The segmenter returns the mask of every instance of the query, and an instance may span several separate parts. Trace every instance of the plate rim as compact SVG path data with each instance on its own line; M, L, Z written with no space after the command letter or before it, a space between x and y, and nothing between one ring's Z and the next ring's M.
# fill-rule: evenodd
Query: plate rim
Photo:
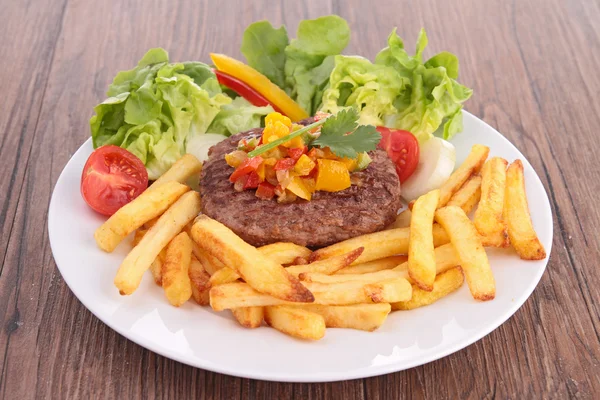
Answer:
M517 298L503 312L495 321L479 331L464 337L444 349L432 352L409 362L405 362L400 368L397 362L357 369L346 372L332 372L318 376L306 375L298 376L288 373L271 374L267 375L252 371L239 371L234 368L222 366L211 361L197 357L193 360L169 350L152 341L121 328L118 324L113 322L97 313L91 303L82 296L76 285L63 273L55 257L56 244L52 234L53 220L53 210L56 206L56 188L65 177L67 170L77 154L82 151L91 138L82 143L69 159L63 168L53 188L48 208L48 236L54 262L64 281L80 303L97 318L110 328L129 340L146 349L165 357L190 366L236 377L276 382L305 383L331 382L367 378L402 371L426 364L448 356L465 348L480 340L501 326L523 306L537 287L548 265L551 256L554 233L554 216L552 210L552 204L546 188L537 172L518 148L496 129L483 120L463 109L464 115L475 120L479 123L494 131L502 141L522 156L523 162L535 172L535 178L543 189L546 200L549 206L550 222L551 229L550 240L544 265L532 279L532 284Z

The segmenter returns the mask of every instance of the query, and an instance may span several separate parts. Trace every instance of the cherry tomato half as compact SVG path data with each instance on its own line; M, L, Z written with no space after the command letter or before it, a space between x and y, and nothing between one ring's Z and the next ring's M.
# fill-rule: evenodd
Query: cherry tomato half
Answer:
M396 166L396 171L401 183L406 181L414 172L418 164L419 158L419 145L417 140L413 134L407 131L391 129L384 127L376 127L382 137L378 147L385 150L390 158Z
M148 176L146 168L140 159L128 151L117 146L110 145L100 147L93 152L88 159L83 169L80 188L82 196L90 207L101 214L109 216L113 214L120 208L140 195L148 187Z

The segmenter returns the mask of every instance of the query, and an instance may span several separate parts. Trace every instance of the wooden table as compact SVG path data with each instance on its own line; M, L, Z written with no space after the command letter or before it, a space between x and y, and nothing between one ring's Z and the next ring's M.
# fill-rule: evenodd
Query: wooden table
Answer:
M600 189L599 144L600 114L600 5L594 1L543 0L519 1L318 1L279 2L181 1L93 1L63 0L18 2L0 0L0 194L0 321L0 398L281 398L393 399L409 395L419 398L590 398L600 396L600 216L596 202ZM353 30L348 53L374 57L395 25L411 49L421 26L426 27L430 44L428 54L446 49L458 54L461 62L461 81L475 90L466 108L499 130L523 152L539 174L551 198L555 232L552 255L547 270L533 295L510 320L479 342L448 357L418 368L374 378L324 384L283 384L236 378L189 367L147 351L109 329L81 305L63 281L52 258L47 235L47 208L54 184L70 156L89 136L88 122L94 105L103 99L107 86L117 71L132 67L149 47L161 46L169 50L172 60L208 60L208 52L216 51L238 56L242 30L253 21L266 18L276 24L285 23L293 34L299 20L335 12L347 19Z

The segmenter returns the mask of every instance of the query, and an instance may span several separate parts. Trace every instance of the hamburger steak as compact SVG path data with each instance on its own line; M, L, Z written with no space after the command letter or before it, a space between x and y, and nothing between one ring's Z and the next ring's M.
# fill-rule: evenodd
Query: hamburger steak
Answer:
M352 174L353 183L358 180L359 184L338 192L330 192L318 191L314 193L311 201L299 200L289 204L280 204L275 200L262 200L255 196L255 190L245 190L237 193L228 178L234 170L223 159L226 154L237 149L237 144L243 137L261 135L262 127L237 134L213 146L209 151L209 158L204 163L200 178L200 189L203 213L222 223L231 229L245 241L255 246L261 246L276 242L290 242L310 247L322 247L357 236L378 231L392 223L401 205L399 180L394 165L383 150L378 149L369 153L372 161L366 170ZM305 119L304 125L313 121Z

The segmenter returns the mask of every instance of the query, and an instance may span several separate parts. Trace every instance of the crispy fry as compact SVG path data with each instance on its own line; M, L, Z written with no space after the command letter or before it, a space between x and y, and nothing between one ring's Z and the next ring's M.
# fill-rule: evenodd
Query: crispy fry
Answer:
M454 206L450 206L437 210L435 217L436 219L448 233L461 265L466 277L472 296L478 300L492 300L495 296L495 280L488 261L487 255L482 245L477 231L472 223L461 208Z
M211 286L210 279L210 275L205 270L199 260L192 254L188 275L191 283L192 292L192 296L199 305L209 305L210 301L209 296L209 291Z
M162 286L165 292L166 297L171 305L178 307L185 303L192 295L192 287L189 274L192 252L191 240L186 232L181 232L171 241L167 247L166 258L162 266Z
M478 203L480 201L481 193L481 185L482 179L480 175L473 175L468 179L458 191L454 193L447 205L450 206L457 206L462 208L464 212L468 215Z
M190 177L194 176L198 176L202 168L202 163L194 156L190 154L186 154L175 162L168 171L167 171L152 184L152 187L158 186L168 182L174 181L185 184Z
M98 228L94 234L95 239L99 247L106 252L112 252L122 240L126 238L129 234L139 228L148 221L160 215L179 198L186 192L189 191L189 187L180 184L176 182L172 182L155 189L148 189L135 199L122 207Z
M226 268L223 263L213 256L205 251L193 240L193 253L198 259L202 264L204 268L211 276L221 269ZM189 235L193 238L193 236Z
M546 252L533 227L529 210L525 189L525 185L523 171L523 166L521 160L517 160L508 167L506 179L506 186L504 210L508 229L508 235L512 244L520 258L527 260L538 260L546 258Z
M204 249L226 265L235 268L238 273L249 285L263 293L269 294L280 299L297 302L312 302L314 298L312 294L299 282L297 278L286 272L284 268L263 255L257 249L245 242L224 225L204 215L200 215L196 219L192 228L192 236L197 243L201 243Z
M405 296L406 290L405 284L408 282L405 277L398 277L374 283L371 283L364 285L363 289L372 302L377 303L387 303L394 301L390 299L400 298Z
M433 232L432 234L434 214L439 200L440 190L434 190L418 198L415 203L412 213L410 232L408 262L408 273L412 280L422 289L428 291L433 290L433 285L436 275L436 265L433 242Z
M456 169L440 189L440 199L438 204L438 208L444 207L455 193L460 189L470 176L478 172L487 158L489 153L489 147L477 144L473 146L471 151L464 162Z
M379 328L383 324L391 310L389 303L379 303L375 304L360 304L341 306L322 305L312 304L297 306L292 306L319 314L324 318L326 326L332 328L341 328L354 329L366 331L373 331Z
M318 250L311 254L310 261L322 260L334 256L346 253L359 247L364 247L363 253L351 264L354 265L395 255L407 254L410 234L410 228L399 228L372 233L346 240ZM449 242L449 238L445 230L438 225L433 227L433 239L435 247L440 246Z
M161 216L158 216L146 222L143 226L146 230L149 229L156 224L156 223L160 217Z
M188 192L183 195L163 214L159 220L153 227L149 229L140 242L126 257L122 263L116 275L114 282L121 294L130 294L134 292L140 284L143 274L150 266L159 254L162 249L180 232L182 228L200 212L200 197L198 192ZM168 184L164 184L160 188L167 187Z
M391 269L407 261L407 256L392 256L384 258L350 266L342 269L336 272L335 275L356 274L362 274L380 271L382 270Z
M413 284L413 294L410 300L403 302L392 303L391 306L393 310L409 310L429 305L435 302L445 296L455 291L462 286L464 279L462 271L460 267L455 267L437 276L434 283L432 291L425 291Z
M297 305L298 303L286 301L258 292L245 283L230 283L211 288L210 295L211 307L216 311L234 308L256 306L283 305ZM335 305L343 305L367 303L373 302L364 289L364 282L345 282L332 284L306 283L305 285L315 297L314 304ZM397 279L392 282L394 290L390 287L382 292L381 302L390 302L405 301L411 299L412 287L406 279Z
M132 243L133 248L134 247L137 246L147 231L146 229L141 229L141 228L137 230L136 229Z
M260 247L258 249L264 256L281 265L295 263L295 259L299 257L307 259L312 252L306 247L287 242L279 242Z
M505 190L507 161L503 158L495 157L487 161L484 165L481 172L482 179L481 190L481 199L477 210L473 222L481 237L483 246L500 247L508 247L509 245L506 224L503 219L503 210Z
M349 265L361 255L364 249L362 246L347 253L337 256L332 257L327 259L313 262L314 263L299 265L294 265L286 268L286 271L296 276L302 273L311 272L316 272L328 275L335 273Z
M321 339L325 334L326 327L324 318L318 314L302 309L285 306L271 306L265 307L264 318L266 323L272 327L288 335L302 339L315 340Z
M243 326L247 328L256 328L260 327L263 321L264 317L264 307L248 307L244 308L237 308L231 310L233 315L238 322Z
M166 249L162 249L159 255L152 263L150 267L151 272L154 280L157 285L162 286L162 275L161 271L163 262L166 255ZM137 246L147 231L148 230L139 228L135 233L133 241L133 247Z
M234 282L239 279L240 279L240 275L233 269L228 267L223 268L218 270L210 277L211 285L214 286Z
M399 213L396 218L394 222L386 228L387 230L392 229L403 228L410 227L410 225L412 214L411 209L407 208L406 209Z

